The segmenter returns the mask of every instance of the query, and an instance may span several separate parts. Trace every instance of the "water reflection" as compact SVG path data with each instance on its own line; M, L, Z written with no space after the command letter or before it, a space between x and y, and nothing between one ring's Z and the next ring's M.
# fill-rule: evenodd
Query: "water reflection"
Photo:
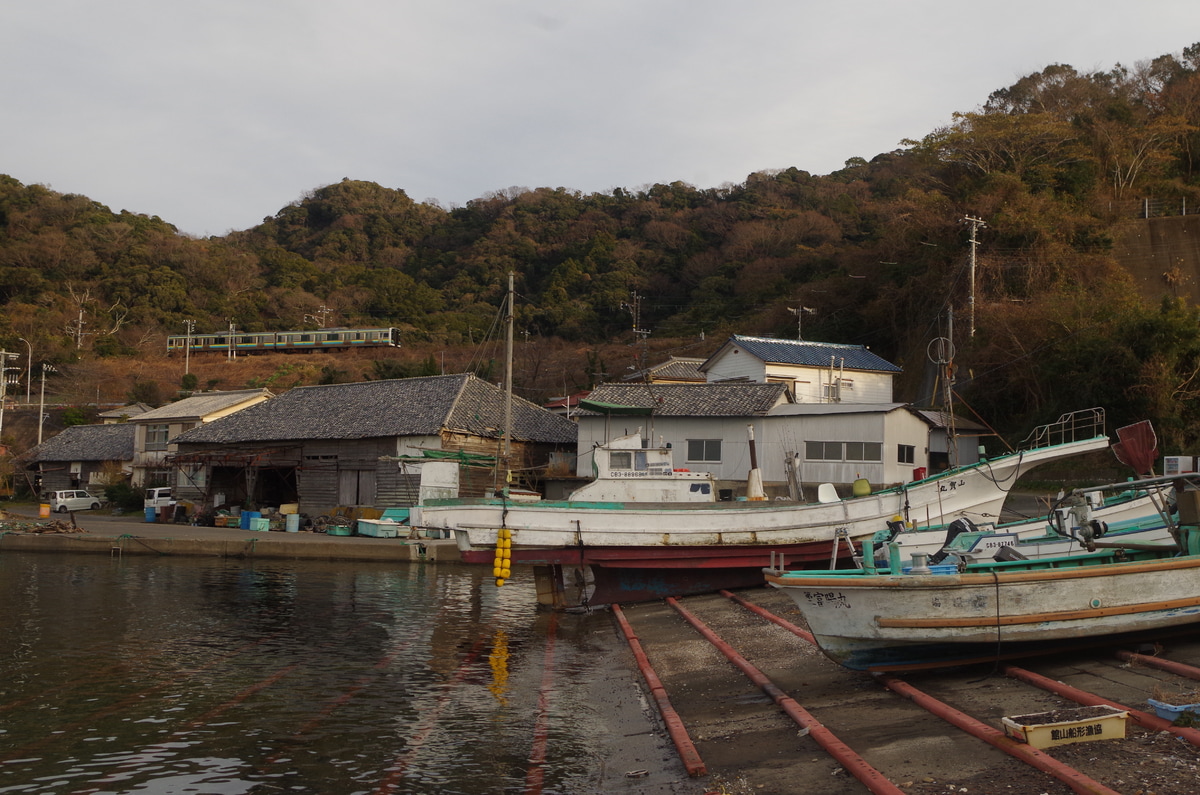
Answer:
M0 794L5 793L363 793L523 792L538 732L555 751L539 769L548 791L585 777L598 761L591 758L586 727L546 722L546 660L567 673L556 678L553 708L563 715L577 709L585 720L592 706L571 703L570 671L582 669L587 649L561 643L547 655L548 616L537 612L528 575L518 571L507 586L498 590L473 566L293 563L6 553L0 559Z

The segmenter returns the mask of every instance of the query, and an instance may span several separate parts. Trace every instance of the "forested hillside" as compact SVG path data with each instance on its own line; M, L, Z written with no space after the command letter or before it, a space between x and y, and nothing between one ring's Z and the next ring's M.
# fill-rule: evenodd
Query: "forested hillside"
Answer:
M402 191L351 178L316 190L250 229L221 238L189 239L162 218L113 212L94 201L0 176L0 345L59 366L66 378L130 356L153 361L190 318L198 331L315 328L315 324L398 326L406 345L392 364L375 366L377 378L428 370L436 353L464 366L483 367L473 350L493 329L509 271L516 273L518 340L545 348L515 372L519 390L533 400L563 394L629 370L601 361L605 344L635 344L634 324L649 333L646 350L705 355L730 333L795 336L799 322L807 339L864 344L906 368L903 399L916 399L925 384L926 344L946 331L948 309L954 309L959 391L967 403L1001 429L1016 430L1076 408L1105 405L1116 423L1150 417L1173 448L1198 442L1195 375L1200 371L1200 316L1183 302L1145 304L1114 254L1116 232L1147 206L1200 209L1200 44L1138 65L1089 74L1058 64L996 91L976 110L954 114L949 125L868 160L855 158L835 173L817 177L795 167L751 174L743 183L703 189L678 182L587 195L564 188L509 188L451 209L413 201ZM969 336L967 215L980 219L973 336ZM178 371L159 367L165 395L178 386ZM334 365L287 382L338 377Z

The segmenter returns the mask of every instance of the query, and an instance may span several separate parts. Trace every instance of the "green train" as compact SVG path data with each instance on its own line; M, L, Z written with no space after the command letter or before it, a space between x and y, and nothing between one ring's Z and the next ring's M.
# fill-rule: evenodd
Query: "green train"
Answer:
M234 352L248 354L272 352L338 351L356 348L400 347L400 331L395 328L330 328L326 329L300 331L212 333L167 336L167 354L182 353Z

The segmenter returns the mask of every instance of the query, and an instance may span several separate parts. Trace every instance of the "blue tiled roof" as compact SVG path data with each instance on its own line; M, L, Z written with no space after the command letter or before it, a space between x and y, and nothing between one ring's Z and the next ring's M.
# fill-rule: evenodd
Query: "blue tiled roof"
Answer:
M731 344L768 363L824 367L829 367L831 357L835 357L837 365L847 369L880 372L901 372L902 368L887 361L860 345L854 345L733 335L727 343L719 350L718 354Z

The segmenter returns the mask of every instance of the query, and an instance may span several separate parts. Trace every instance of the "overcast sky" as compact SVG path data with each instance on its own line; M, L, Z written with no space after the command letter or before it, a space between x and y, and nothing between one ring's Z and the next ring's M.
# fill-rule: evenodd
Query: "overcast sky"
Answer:
M111 208L159 216L190 235L209 236L254 226L314 188L350 177L406 191L411 198L456 206L507 186L563 187L588 193L681 180L703 188L741 181L754 171L795 167L820 175L839 169L850 157L872 158L982 105L991 92L1056 62L1089 71L1148 60L1200 41L1199 0L1014 0L1001 4L884 0L383 0L6 0L0 4L0 173L97 200Z

